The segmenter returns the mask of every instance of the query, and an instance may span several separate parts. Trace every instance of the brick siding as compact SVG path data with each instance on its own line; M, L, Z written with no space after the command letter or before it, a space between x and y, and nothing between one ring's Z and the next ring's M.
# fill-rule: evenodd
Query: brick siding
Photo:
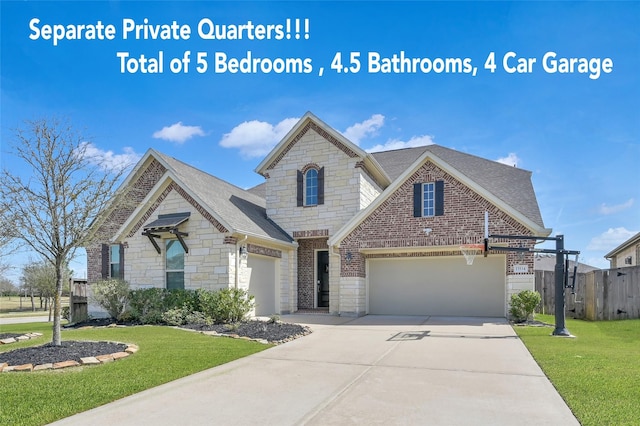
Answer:
M315 238L313 239L302 239L298 241L299 246L298 249L298 309L310 309L314 308L315 285L314 281L315 273L315 250L328 250L327 242L329 238Z
M167 169L154 158L146 168L134 182L130 184L131 188L126 195L126 205L113 210L96 232L103 240L86 247L87 255L87 276L89 284L102 280L102 257L101 244L109 244L110 239L127 219L149 192L163 176Z
M365 256L359 250L369 248L407 248L406 254L394 249L393 257L460 255L460 251L454 252L433 250L440 246L457 246L455 245L482 243L484 236L484 212L489 211L490 222L489 227L491 233L510 235L532 235L529 230L490 202L429 161L410 177L341 242L340 251L342 261L340 276L345 277L365 277ZM431 182L444 179L445 204L444 216L422 217L413 217L413 183ZM527 265L533 271L533 255L527 252L523 259L519 259L518 253L507 252L507 272L514 263ZM523 246L531 247L534 242L522 241ZM351 262L345 262L347 252L351 254ZM423 252L415 249L428 246L430 249ZM424 231L425 227L432 230L427 236Z

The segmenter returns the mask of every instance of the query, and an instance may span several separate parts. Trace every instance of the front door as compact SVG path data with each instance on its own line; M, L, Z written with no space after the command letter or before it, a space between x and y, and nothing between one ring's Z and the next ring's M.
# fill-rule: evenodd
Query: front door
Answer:
M316 271L317 283L317 307L329 307L329 256L328 251L316 251L316 263L317 267Z

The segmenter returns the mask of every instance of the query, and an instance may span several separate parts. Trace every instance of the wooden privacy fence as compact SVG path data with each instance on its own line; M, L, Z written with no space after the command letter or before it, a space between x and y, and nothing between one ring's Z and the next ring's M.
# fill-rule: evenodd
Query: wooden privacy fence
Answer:
M566 316L579 319L595 320L640 319L640 266L592 271L585 273L577 273L574 295L570 289L566 289ZM542 298L540 312L553 315L555 304L554 296L555 280L555 271L535 271L535 289L540 293Z
M70 314L69 322L71 323L80 322L88 318L88 309L87 286L87 280L79 280L75 279L70 281L71 294L69 302Z

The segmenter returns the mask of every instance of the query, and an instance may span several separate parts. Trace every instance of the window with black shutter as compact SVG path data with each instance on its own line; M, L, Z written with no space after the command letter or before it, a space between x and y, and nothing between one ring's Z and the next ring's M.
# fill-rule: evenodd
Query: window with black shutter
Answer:
M108 279L109 277L109 246L106 244L102 244L101 247L101 278L104 279Z
M110 245L109 276L114 279L124 279L124 246L121 244Z
M298 170L297 173L297 205L298 207L303 206L304 189L303 188L304 184L303 179L303 175L302 171Z
M415 183L413 187L413 217L425 217L440 216L444 215L444 181L440 180L439 181L423 183Z
M318 169L313 166L304 172L299 170L297 172L297 189L296 194L297 202L297 206L312 206L325 204L324 203L325 168L323 167Z

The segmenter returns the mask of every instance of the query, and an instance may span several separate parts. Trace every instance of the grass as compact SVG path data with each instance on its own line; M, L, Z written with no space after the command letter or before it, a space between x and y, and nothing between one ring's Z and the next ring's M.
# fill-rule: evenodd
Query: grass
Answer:
M583 426L620 425L637 425L640 419L640 320L608 321L594 322L566 319L566 327L576 338L549 337L553 329L540 327L515 327L516 331L537 362L551 381ZM553 316L536 315L536 319L550 323L554 322Z
M138 344L140 350L136 354L118 361L102 365L32 373L0 373L0 425L42 425L107 403L144 390L266 349L270 346L239 339L216 338L166 327L148 326L105 328L81 330L63 330L63 340L76 340L115 341ZM47 323L30 323L28 324L2 325L0 329L1 333L42 332L45 336L26 342L0 346L0 352L47 343L51 340L51 326Z
M31 301L29 297L9 296L0 297L0 317L15 316L29 316L48 315L48 310L40 309L40 305L39 298L36 297L34 300L36 308L36 312L31 310ZM68 306L69 301L69 297L61 297L62 306ZM22 310L20 302L22 298Z

